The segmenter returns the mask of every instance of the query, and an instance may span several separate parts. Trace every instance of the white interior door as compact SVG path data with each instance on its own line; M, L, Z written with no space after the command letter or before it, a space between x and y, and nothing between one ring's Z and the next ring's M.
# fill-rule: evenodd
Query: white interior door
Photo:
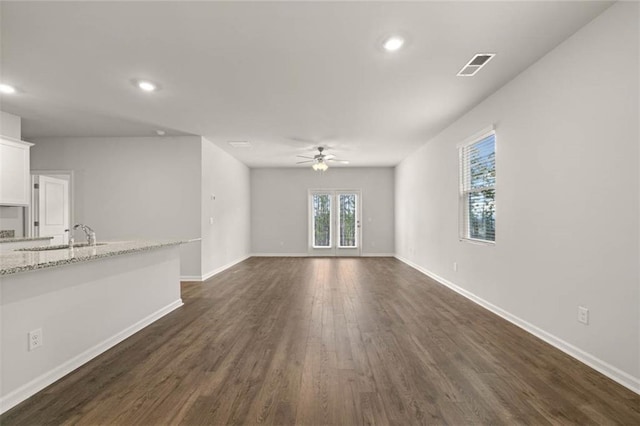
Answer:
M40 175L38 179L38 197L37 214L38 226L34 229L37 229L38 236L52 236L51 245L68 244L68 233L64 231L69 228L69 181L64 179L56 178L48 176Z
M335 190L314 190L309 192L309 254L315 256L361 256L361 244L360 219L361 215L359 191Z

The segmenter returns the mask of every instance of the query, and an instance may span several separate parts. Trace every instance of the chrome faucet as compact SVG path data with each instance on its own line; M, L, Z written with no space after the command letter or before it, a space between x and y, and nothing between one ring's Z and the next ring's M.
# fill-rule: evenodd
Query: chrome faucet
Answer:
M88 245L93 246L97 245L96 244L96 235L92 228L86 225L82 224L77 224L73 226L73 230L80 228L82 229L86 236ZM72 239L69 240L72 241Z

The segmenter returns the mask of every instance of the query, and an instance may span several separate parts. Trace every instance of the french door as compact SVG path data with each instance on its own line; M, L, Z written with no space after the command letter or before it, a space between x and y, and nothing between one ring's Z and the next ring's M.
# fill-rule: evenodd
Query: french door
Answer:
M310 190L309 195L309 254L315 256L361 256L361 239L360 224L361 220L360 191L354 190Z

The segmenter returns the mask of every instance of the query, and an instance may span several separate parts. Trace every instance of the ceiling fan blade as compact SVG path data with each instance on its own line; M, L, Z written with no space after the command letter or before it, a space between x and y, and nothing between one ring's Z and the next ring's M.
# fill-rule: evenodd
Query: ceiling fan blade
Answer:
M313 160L308 160L304 161L296 162L296 164L311 163L316 161L312 159Z
M348 160L332 159L326 159L327 161L339 163L345 164L349 164L349 162Z
M297 157L310 159L314 159L314 157L299 155L297 155Z
M327 160L335 158L335 155L333 154L326 154L325 156L324 154L324 159Z

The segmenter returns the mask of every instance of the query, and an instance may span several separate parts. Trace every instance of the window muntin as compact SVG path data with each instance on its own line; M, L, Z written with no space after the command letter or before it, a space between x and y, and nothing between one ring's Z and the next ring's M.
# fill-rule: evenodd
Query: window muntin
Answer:
M461 238L493 243L495 239L495 188L496 178L495 155L495 134L493 130L475 139L471 142L460 147L459 151L460 165L460 206L461 212L460 216L461 222L460 230Z

